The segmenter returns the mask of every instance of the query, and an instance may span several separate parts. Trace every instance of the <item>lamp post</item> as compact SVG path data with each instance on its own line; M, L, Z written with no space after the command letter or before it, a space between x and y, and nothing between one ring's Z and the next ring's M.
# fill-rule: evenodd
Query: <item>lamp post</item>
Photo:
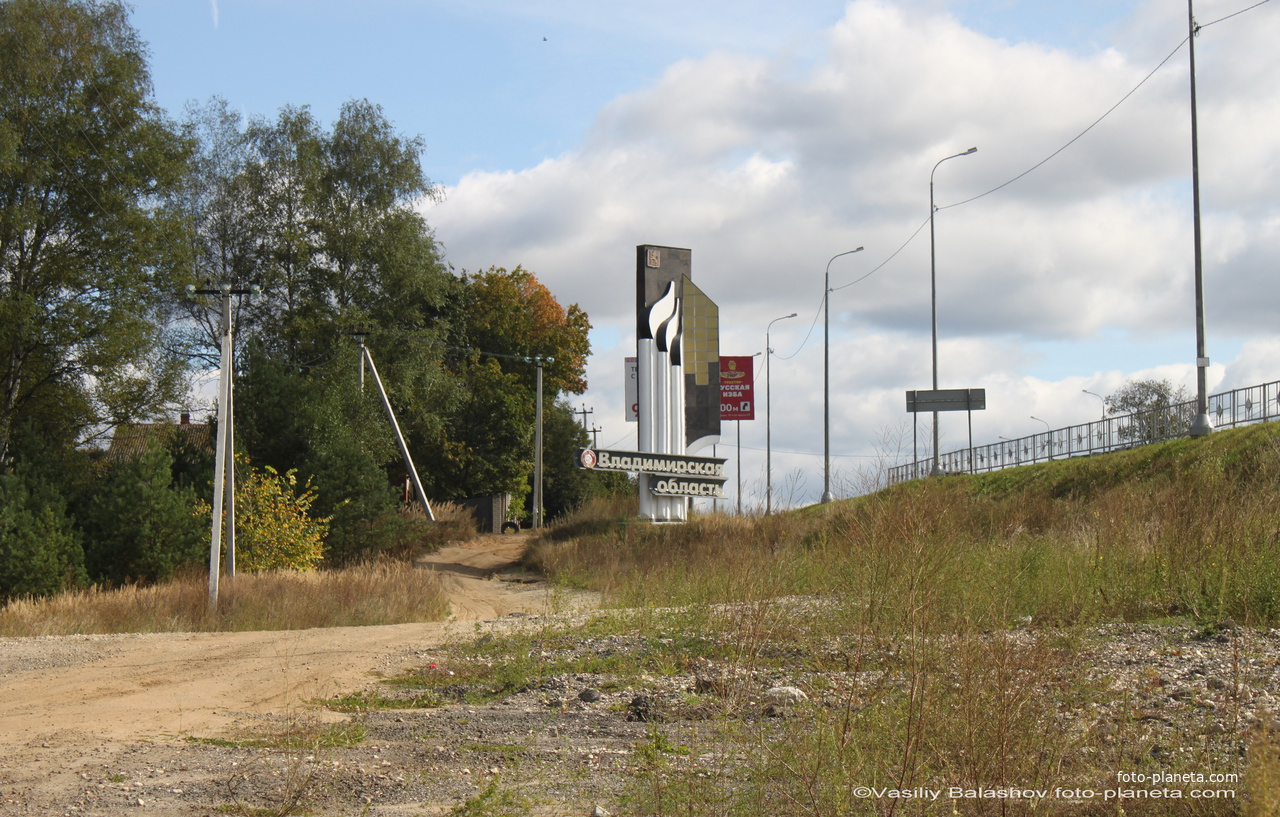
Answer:
M831 291L829 276L830 265L837 258L864 250L861 246L856 249L840 253L832 257L827 263L824 281L824 421L824 486L820 501L825 504L835 499L830 489L830 444L829 421L829 304Z
M1192 0L1188 0L1188 44L1189 50L1192 171L1194 273L1194 286L1196 321L1197 412L1190 429L1190 436L1198 438L1209 435L1213 430L1212 422L1208 414L1206 374L1210 363L1206 350L1201 225L1200 189L1199 182L1197 106L1194 44L1199 28L1195 22Z
M771 514L771 357L773 352L770 341L770 333L772 325L779 321L796 317L798 313L793 312L788 315L775 319L768 324L766 332L766 465L766 515Z
M1106 420L1106 400L1100 395L1088 390L1082 389L1082 393L1094 396L1099 399L1102 405L1102 412L1099 419Z
M1030 418L1046 425L1046 450L1050 460L1053 458L1052 440L1051 435L1052 432L1050 424L1042 419L1031 415Z
M937 311L936 278L936 252L934 222L936 208L934 202L934 174L939 166L945 161L975 153L978 148L972 147L966 151L943 158L934 165L930 175L930 209L931 295L932 357L932 390L938 391ZM940 475L939 458L939 442L938 411L933 411L933 450L931 476Z
M737 430L737 512L740 517L742 514L742 467L741 444L741 420L736 420ZM757 352L752 355L752 376L754 382L754 358L760 356L762 352Z

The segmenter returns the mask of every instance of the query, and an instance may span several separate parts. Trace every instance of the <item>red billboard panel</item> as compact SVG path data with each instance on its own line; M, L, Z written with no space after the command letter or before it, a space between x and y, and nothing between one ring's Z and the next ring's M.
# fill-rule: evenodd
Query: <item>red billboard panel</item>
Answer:
M730 357L720 356L721 421L755 420L754 385L754 361L752 356L738 356Z

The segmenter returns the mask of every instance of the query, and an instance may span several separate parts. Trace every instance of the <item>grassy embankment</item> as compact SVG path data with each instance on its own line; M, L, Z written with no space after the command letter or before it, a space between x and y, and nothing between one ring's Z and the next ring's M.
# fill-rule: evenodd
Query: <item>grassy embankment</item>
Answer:
M1148 621L1169 616L1229 618L1246 625L1280 624L1280 424L1270 424L1095 457L1040 464L988 474L909 482L869 496L769 517L705 516L685 525L664 527L617 524L586 512L551 531L530 555L538 566L565 581L603 591L619 607L665 606L803 595L833 595L865 601L861 625L896 631L905 625L937 632L963 626L1000 627L1027 621L1051 626L1107 621Z
M1262 723L1245 717L1249 666L1275 668L1277 655L1236 655L1226 692L1172 731L1147 709L1167 681L1151 670L1150 690L1114 689L1085 666L1086 648L1099 645L1094 625L1126 621L1170 626L1165 651L1196 650L1186 625L1233 633L1280 624L1280 425L1271 424L1095 457L901 485L874 495L766 518L704 517L682 526L620 524L585 512L542 538L530 556L542 569L566 582L603 591L614 606L658 611L619 621L618 629L676 636L670 653L649 660L642 671L690 665L700 649L740 671L779 669L806 673L823 705L810 707L766 741L757 728L726 723L715 743L686 747L702 764L683 764L673 757L640 767L632 802L638 813L723 814L994 814L1219 815L1280 813L1280 747L1261 707ZM1119 772L1241 775L1230 799L1191 799L1196 784L1176 786L1182 799L1102 801L971 799L937 802L857 799L856 787L961 786L967 788L1117 788ZM823 603L779 606L765 600L817 596Z

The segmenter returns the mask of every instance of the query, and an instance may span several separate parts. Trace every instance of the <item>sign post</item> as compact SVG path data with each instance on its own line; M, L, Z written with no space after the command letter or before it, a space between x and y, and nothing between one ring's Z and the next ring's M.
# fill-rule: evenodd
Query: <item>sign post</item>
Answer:
M754 383L754 365L752 356L720 356L720 384L721 420L755 420Z
M930 413L946 411L968 411L970 462L972 468L973 435L972 430L972 411L986 409L986 400L985 389L979 388L961 389L910 390L906 392L906 407L908 412L915 414L922 412ZM939 452L934 451L935 462Z

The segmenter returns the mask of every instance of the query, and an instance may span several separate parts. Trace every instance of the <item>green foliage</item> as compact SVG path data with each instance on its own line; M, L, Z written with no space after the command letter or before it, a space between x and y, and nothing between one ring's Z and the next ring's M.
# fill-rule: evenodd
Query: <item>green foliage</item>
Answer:
M93 580L113 583L150 582L168 579L184 567L199 564L208 551L208 523L197 514L197 501L192 488L173 486L172 458L160 445L151 445L135 459L109 467L98 483L87 505L83 521L87 540L86 553L88 568Z
M525 817L533 814L533 800L512 790L499 787L499 782L495 778L480 793L455 806L449 813L450 817Z
M428 455L424 460L432 492L445 500L501 492L518 492L526 485L532 466L532 432L533 402L516 377L505 373L493 358L476 360L460 372L455 381L458 391L454 404L436 438L426 445Z
M260 470L252 467L246 460L240 460L245 467L240 469L236 489L237 568L249 571L280 569L305 570L314 568L324 556L324 540L330 520L311 516L311 508L316 498L308 482L299 490L295 469L281 474L269 465Z
M629 493L635 491L626 474L581 469L574 466L576 450L590 446L588 434L575 417L572 406L566 401L560 400L544 409L544 482L543 495L547 520L559 519L592 499L604 498L620 492Z
M182 387L180 365L163 344L166 321L160 294L172 287L163 274L176 247L171 222L155 210L157 201L176 184L183 170L186 147L152 103L143 45L129 24L123 3L79 0L8 0L0 5L0 178L6 180L0 192L0 308L0 463L9 462L13 431L27 419L50 410L79 435L96 426L147 416L178 395Z
M273 356L256 344L249 348L244 376L238 381L237 413L239 436L253 460L280 470L296 469L318 489L313 512L330 520L327 559L345 564L394 546L399 522L394 516L394 494L387 469L399 459L390 430L373 394L361 394L358 387L355 348L345 348L331 367L308 376L279 356Z
M4 601L23 596L46 596L74 587L84 581L85 577L80 539L64 512L62 500L44 484L15 472L0 472L0 600Z

